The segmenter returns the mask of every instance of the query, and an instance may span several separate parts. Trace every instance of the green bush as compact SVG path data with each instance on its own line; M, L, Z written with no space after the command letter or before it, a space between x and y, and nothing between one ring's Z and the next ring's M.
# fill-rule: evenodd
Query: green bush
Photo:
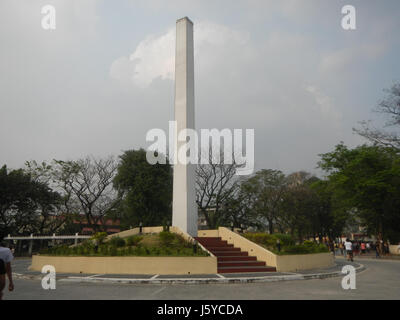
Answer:
M107 242L105 242L96 246L92 240L82 242L80 245L70 247L63 245L50 248L41 251L41 253L50 255L65 256L71 255L76 256L206 256L209 254L205 252L198 246L196 254L194 253L192 244L179 235L169 232L161 232L158 237L159 242L141 242L146 235L141 236L137 235L124 239L118 237L114 237ZM154 239L154 235L150 236Z
M170 246L174 240L175 239L175 235L172 233L165 231L161 232L159 234L160 241L162 246Z
M129 246L138 246L138 245L141 241L143 238L143 236L135 235L134 236L128 237L126 240L126 245Z
M295 245L295 241L291 235L285 234L273 234L273 235L275 238L280 240L281 246L288 246Z
M109 249L109 255L112 256L117 256L118 252L117 247L115 246L110 246Z
M101 245L107 237L108 236L106 232L98 232L94 234L91 238L91 240L93 240L97 241L98 245Z
M119 237L113 237L109 242L110 245L118 248L126 246L125 245L125 240Z
M275 253L280 255L291 254L305 254L316 253L329 252L326 246L322 244L318 244L311 241L306 240L303 244L296 245L294 240L292 236L284 234L277 234L255 233L245 233L244 237L251 241L256 243ZM278 238L281 246L281 251L277 251L277 242Z

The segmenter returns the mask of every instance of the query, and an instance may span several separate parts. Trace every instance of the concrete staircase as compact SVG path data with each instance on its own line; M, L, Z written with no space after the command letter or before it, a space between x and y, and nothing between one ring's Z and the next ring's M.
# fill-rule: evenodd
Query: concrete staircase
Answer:
M257 261L257 257L249 256L247 252L242 252L240 248L235 248L232 244L228 244L227 241L222 240L220 237L196 237L195 239L201 244L208 250L214 254L217 258L218 262L218 273L238 273L261 272L275 272L277 268L273 267L266 266L265 262Z

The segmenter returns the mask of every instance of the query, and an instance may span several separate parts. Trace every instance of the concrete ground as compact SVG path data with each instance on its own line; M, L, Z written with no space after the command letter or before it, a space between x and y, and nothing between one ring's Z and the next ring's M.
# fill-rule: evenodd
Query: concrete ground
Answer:
M189 284L127 284L105 283L84 283L64 281L69 275L59 275L55 290L42 290L41 280L15 279L15 292L5 292L5 299L36 299L40 300L75 299L96 299L171 300L208 300L213 299L230 300L307 299L396 299L400 299L400 261L367 259L362 259L362 263L367 269L356 275L356 290L344 290L341 286L342 277L338 277L323 279L299 280L259 283ZM30 264L30 260L14 260L14 272L19 273L26 271L26 267ZM337 261L343 265L344 261L338 257Z

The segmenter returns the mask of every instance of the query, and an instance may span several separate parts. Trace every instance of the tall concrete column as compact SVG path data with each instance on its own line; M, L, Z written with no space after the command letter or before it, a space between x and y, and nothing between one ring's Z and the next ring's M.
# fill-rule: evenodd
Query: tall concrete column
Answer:
M175 111L176 131L174 136L175 150L175 157L177 160L177 151L187 141L178 141L177 137L177 133L184 129L195 129L194 114L194 59L193 36L193 23L186 17L176 21L176 44L175 67ZM180 228L192 236L197 236L198 223L197 220L198 215L195 194L195 164L182 164L175 160L173 182L173 219L172 224Z

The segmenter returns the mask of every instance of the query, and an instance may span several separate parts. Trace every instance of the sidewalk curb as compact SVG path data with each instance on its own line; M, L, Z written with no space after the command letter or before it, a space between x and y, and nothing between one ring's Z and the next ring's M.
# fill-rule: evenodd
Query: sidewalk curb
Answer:
M284 281L302 280L321 279L343 276L342 271L334 271L336 272L308 274L300 274L277 276L272 276L233 278L191 278L193 279L184 278L148 279L117 278L95 277L91 276L87 277L71 276L64 278L57 279L58 281L80 283L103 283L126 284L212 284L257 283L262 283ZM43 276L42 274L36 275L29 275L18 273L13 273L14 279L25 280L42 280ZM356 273L366 270L365 266L359 263L356 269Z
M129 284L213 284L246 283L262 283L284 281L302 280L321 279L343 276L342 271L334 271L336 272L311 274L302 274L279 276L250 277L244 278L209 278L187 279L140 279L118 278L120 279L112 278L99 278L77 277L71 277L60 279L59 281L67 282L88 283L106 283ZM364 265L360 264L356 268L356 272L358 273L366 269Z

